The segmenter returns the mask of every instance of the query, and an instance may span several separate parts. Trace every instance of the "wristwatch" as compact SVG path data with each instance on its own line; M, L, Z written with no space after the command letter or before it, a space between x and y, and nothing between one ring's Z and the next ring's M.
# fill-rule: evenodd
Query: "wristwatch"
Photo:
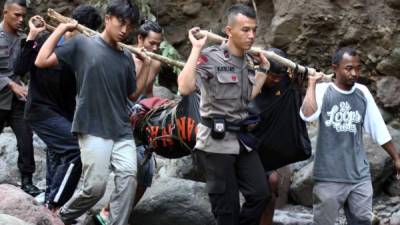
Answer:
M269 70L270 69L262 66L259 66L257 70L259 72L267 74Z

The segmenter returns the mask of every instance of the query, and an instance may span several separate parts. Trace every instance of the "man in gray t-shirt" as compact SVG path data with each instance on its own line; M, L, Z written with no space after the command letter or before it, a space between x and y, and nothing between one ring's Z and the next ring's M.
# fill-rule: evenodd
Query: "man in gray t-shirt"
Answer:
M310 76L306 95L300 113L301 117L307 122L319 119L319 131L314 166L314 177L315 183L313 192L314 210L314 224L319 225L333 225L338 217L340 208L344 208L348 224L370 225L372 221L372 198L373 192L368 161L364 149L362 137L363 131L369 133L374 141L383 147L393 159L396 170L400 173L400 158L377 106L368 88L363 85L355 83L360 74L360 59L352 48L342 48L335 53L332 60L332 67L336 76L333 82L316 84L322 75Z
M132 56L127 50L119 47L118 43L126 38L132 30L138 19L139 13L135 5L128 3L113 2L108 5L105 18L105 30L100 34L90 38L79 35L55 49L56 44L65 32L76 28L77 24L73 22L59 25L42 47L35 62L37 66L42 68L64 63L75 71L77 83L77 97L76 108L71 131L77 135L80 146L84 181L83 186L60 210L60 217L65 224L73 223L75 219L91 208L104 194L111 169L115 175L115 188L110 201L110 209L109 224L122 225L127 224L132 206L137 184L136 177L137 171L136 150L128 117L127 107L127 97L135 101L142 92L146 81L146 76L140 76L148 73L149 58L144 58L145 67L135 79L135 68Z

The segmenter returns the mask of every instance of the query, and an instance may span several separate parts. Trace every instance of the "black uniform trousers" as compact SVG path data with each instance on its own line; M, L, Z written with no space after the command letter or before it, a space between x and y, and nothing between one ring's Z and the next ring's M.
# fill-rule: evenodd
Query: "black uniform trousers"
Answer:
M200 150L194 150L195 159L200 169L204 170L206 178L208 191L213 213L217 221L217 225L259 225L261 216L265 207L270 199L270 192L265 177L265 173L257 152L241 150L239 155L229 154L222 154L205 152ZM243 194L245 201L240 209L239 191Z
M11 110L0 110L0 131L2 131L6 123L10 126L15 134L17 142L17 148L19 153L18 158L18 167L21 175L29 177L34 173L35 169L34 153L33 144L33 134L31 129L27 122L24 119L24 109L25 103L19 100L13 95Z

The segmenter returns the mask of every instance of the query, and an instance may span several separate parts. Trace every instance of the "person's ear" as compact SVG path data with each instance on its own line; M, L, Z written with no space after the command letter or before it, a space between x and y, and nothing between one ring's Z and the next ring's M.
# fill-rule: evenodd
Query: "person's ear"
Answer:
M111 16L109 15L105 15L104 20L105 20L105 24L108 24L111 19Z
M232 35L232 27L228 25L229 26L226 26L224 30L226 35L229 37L233 36Z
M339 67L335 64L332 64L331 66L333 71L336 71L338 68Z
M144 37L140 35L137 35L138 44L140 41L142 43L144 41Z

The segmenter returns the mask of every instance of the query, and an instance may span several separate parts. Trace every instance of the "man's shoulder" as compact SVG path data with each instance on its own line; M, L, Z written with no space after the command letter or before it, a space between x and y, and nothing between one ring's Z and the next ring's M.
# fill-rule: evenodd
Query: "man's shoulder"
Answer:
M355 89L361 90L363 93L368 92L369 93L370 92L367 86L364 85L359 83L355 83L354 88L355 86Z
M325 93L329 86L330 87L333 83L331 82L320 82L322 83L317 83L316 86L316 91L318 94Z
M207 56L214 57L220 55L218 54L222 54L222 52L221 48L217 45L212 45L214 46L210 46L202 50L201 54Z

